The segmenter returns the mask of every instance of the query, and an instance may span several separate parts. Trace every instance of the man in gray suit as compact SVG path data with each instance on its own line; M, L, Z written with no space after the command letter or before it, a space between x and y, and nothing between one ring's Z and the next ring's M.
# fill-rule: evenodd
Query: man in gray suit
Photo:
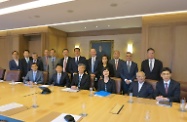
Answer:
M58 63L60 63L60 58L59 60L56 56L56 51L53 49L51 49L50 52L50 58L48 60L48 67L49 75L49 79L51 79L53 74L55 73L55 68Z
M122 79L122 86L123 94L124 94L128 93L130 84L136 77L136 73L138 72L138 68L136 63L132 61L132 54L129 52L127 52L126 55L126 60L123 64L122 69L120 75Z
M43 82L43 75L42 71L40 71L39 72L38 67L36 63L33 63L31 66L31 71L28 72L24 79L24 83L31 85L32 84L42 84Z
M50 58L49 53L50 52L46 49L45 51L44 49L44 55L41 59L43 64L43 69L44 71L48 71L48 59Z
M120 59L120 52L117 50L115 50L113 55L113 59L108 62L113 65L114 73L114 77L120 78L120 72L123 65L124 61Z

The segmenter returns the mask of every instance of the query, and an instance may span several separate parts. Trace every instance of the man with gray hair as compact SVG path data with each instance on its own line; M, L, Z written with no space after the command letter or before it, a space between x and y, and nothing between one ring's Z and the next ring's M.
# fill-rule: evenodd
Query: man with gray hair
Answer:
M75 89L73 90L80 89L89 90L90 86L90 78L88 74L85 74L86 65L82 63L79 63L78 66L78 73L76 74L74 74L73 79L71 85L71 89Z
M136 75L137 81L134 81L130 84L129 93L133 93L133 96L144 98L153 98L154 91L152 85L146 82L145 81L145 73L141 71L137 72Z

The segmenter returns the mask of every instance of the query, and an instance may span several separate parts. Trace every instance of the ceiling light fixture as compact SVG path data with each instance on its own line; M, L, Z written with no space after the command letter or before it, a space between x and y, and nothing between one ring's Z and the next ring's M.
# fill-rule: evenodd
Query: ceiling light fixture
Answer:
M3 15L16 12L27 10L36 8L48 6L58 4L68 2L73 1L75 0L39 0L31 2L18 5L5 8L1 9L0 10L0 15Z
M182 11L168 12L162 13L146 14L135 15L127 16L120 16L116 17L104 18L95 19L85 20L76 21L66 22L61 23L47 24L35 26L25 27L11 29L1 30L0 31L4 31L18 29L34 28L39 27L49 26L53 27L63 25L79 24L82 23L94 22L105 21L110 20L125 19L132 18L141 17L150 16L161 15L172 14L176 14L187 13L187 9L186 11Z

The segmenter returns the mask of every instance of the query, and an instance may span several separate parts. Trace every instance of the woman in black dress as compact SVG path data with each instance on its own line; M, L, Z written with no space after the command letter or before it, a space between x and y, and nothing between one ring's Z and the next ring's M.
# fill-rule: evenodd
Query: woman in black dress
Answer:
M109 59L108 59L107 55L103 55L101 61L100 65L98 67L99 71L98 69L99 73L98 73L101 79L103 75L103 71L105 67L106 68L108 69L110 73L109 76L112 77L114 76L114 71L113 66L109 63Z
M110 72L108 68L104 68L103 71L103 78L98 81L98 91L104 91L112 93L116 93L116 85L114 80L109 77Z

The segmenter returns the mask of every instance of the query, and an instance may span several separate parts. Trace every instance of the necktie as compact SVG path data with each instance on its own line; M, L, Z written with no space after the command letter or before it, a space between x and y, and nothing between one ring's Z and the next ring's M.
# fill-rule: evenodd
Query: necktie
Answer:
M54 59L55 60L53 56L52 59L52 69L56 68L54 66L54 61L55 63Z
M165 92L167 95L168 91L168 85L169 84L165 83Z
M150 70L152 73L152 64L153 66L152 62L152 58L150 61Z
M63 72L66 72L66 68L67 60L68 59L64 58L63 65Z
M78 88L80 88L80 85L82 77L80 74L79 79Z
M94 67L95 61L94 57L92 57L92 61L91 68L91 72L94 73Z
M78 57L76 57L75 62L77 66L78 64Z
M127 61L127 68L129 74L130 72L130 61Z
M36 81L36 72L33 72L33 80Z
M118 60L115 61L115 67L117 71L118 65Z
M48 57L46 57L46 65L48 65Z
M57 83L60 84L60 81L61 75L62 74L58 73L57 78Z

